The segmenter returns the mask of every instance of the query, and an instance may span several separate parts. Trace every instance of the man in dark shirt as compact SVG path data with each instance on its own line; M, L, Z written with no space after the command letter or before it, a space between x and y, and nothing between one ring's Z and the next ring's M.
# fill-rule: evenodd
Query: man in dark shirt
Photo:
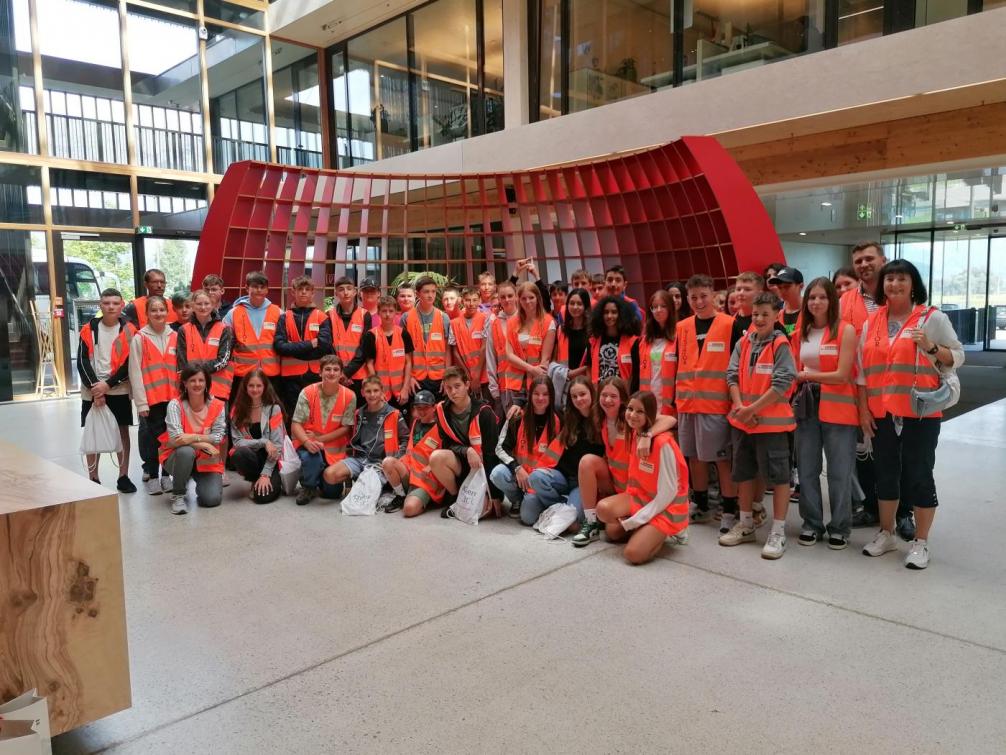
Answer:
M305 386L321 381L320 375L315 368L318 361L324 356L332 352L331 320L314 305L315 288L310 278L302 275L291 282L290 290L294 306L286 312L293 317L292 329L285 314L276 330L274 338L274 349L281 360L281 395L288 419L292 417L300 394Z

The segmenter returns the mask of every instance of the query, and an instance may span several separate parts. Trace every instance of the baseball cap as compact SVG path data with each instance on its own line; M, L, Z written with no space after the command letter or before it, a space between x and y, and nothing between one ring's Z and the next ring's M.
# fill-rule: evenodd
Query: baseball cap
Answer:
M359 287L361 290L374 289L380 289L375 279L368 277L363 280Z
M783 267L778 270L776 274L768 280L769 284L789 283L800 284L804 282L803 274L798 269L791 267Z
M413 405L435 405L436 400L432 392L428 390L420 390L415 395L413 399Z

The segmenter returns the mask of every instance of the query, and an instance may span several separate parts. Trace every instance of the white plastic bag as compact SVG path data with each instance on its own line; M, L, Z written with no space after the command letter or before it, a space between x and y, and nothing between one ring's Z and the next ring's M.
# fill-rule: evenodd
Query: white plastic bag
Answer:
M375 515L383 484L378 467L368 465L354 482L351 492L341 501L341 509L343 514L353 516L357 515L366 516Z
M87 415L82 433L80 445L80 453L84 455L84 462L90 477L96 478L100 461L100 453L112 453L122 456L122 443L117 421L107 405L97 406L93 405ZM93 466L89 465L87 459L88 454L96 457Z
M455 518L467 524L477 525L479 518L485 514L489 506L488 497L488 484L484 468L481 464L477 469L472 469L460 487L456 501L448 508L448 516Z
M294 495L299 481L301 466L301 460L288 435L284 439L282 452L279 464L281 482L286 495Z
M577 508L569 503L556 503L544 510L532 527L537 530L548 539L562 539L563 535L577 519Z

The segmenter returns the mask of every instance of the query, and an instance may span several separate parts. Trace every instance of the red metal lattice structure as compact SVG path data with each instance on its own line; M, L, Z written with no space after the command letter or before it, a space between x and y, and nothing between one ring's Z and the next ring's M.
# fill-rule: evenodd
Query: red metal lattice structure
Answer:
M481 174L409 175L323 170L254 162L233 163L216 191L201 237L194 272L196 285L210 272L224 278L230 297L239 295L247 272L263 270L274 286L274 301L288 280L308 273L325 295L331 295L335 279L344 274L373 275L386 287L401 270L433 270L472 284L483 269L503 273L515 260L533 256L546 279L566 279L579 267L598 273L617 263L625 266L631 294L640 299L670 280L684 280L694 273L708 273L721 285L742 270L760 270L784 257L771 221L749 181L728 153L712 137L685 137L674 142L641 151L529 170Z

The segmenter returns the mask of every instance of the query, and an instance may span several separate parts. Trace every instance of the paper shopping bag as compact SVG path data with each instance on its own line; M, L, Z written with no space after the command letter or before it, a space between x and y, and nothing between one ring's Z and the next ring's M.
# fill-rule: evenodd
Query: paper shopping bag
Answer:
M51 738L48 709L46 700L36 696L36 691L32 690L0 706L0 755L51 755Z

